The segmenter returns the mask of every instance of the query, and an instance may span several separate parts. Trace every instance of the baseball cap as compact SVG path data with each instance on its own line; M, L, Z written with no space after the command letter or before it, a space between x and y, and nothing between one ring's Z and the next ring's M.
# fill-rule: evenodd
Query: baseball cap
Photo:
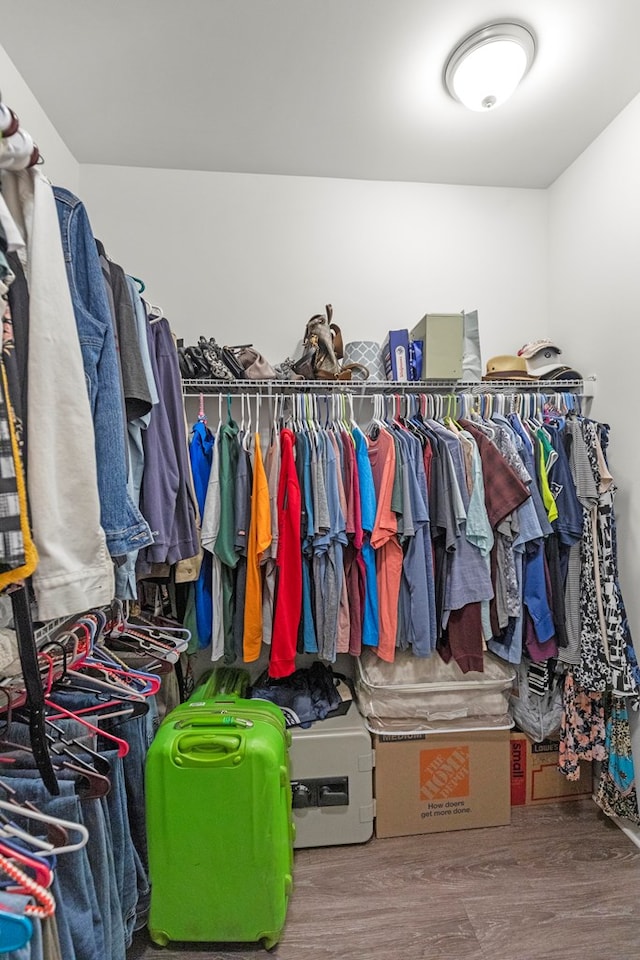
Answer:
M525 344L518 352L518 357L524 360L527 372L532 376L540 378L547 378L563 366L558 359L562 351L551 339L539 339Z

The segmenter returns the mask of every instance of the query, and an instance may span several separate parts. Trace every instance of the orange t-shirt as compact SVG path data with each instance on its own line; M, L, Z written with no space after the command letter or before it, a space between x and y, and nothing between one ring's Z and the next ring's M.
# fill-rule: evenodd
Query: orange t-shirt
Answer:
M375 439L370 437L368 449L377 501L376 517L370 543L375 550L378 594L379 628L378 657L389 662L394 662L398 622L398 606L403 560L403 552L397 537L397 516L391 508L396 459L394 439L382 428Z
M243 658L245 662L252 662L259 658L261 649L263 629L262 592L260 561L262 552L268 548L272 540L269 492L262 456L260 442L260 435L256 432L254 448L253 479L251 499L251 516L247 544L247 563L243 642Z

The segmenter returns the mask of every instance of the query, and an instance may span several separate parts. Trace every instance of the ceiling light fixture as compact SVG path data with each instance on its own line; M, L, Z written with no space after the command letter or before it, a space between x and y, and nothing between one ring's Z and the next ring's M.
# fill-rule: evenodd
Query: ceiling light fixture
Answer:
M483 27L467 37L452 52L445 66L444 83L451 96L472 110L480 112L497 108L509 98L530 68L535 54L535 40L530 30L521 24L508 22L500 22Z

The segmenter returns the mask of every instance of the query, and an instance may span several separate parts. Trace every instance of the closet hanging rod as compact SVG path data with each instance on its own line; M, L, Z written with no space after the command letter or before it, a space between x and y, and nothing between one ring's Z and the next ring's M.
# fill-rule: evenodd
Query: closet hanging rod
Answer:
M300 392L336 393L344 392L362 395L409 393L413 394L428 393L468 393L473 394L502 393L506 394L576 392L585 397L593 397L595 393L595 376L577 380L549 380L527 381L503 380L479 381L444 380L414 381L376 381L284 380L248 380L220 381L209 379L186 379L182 381L183 396L201 395L210 396L259 392L266 395Z

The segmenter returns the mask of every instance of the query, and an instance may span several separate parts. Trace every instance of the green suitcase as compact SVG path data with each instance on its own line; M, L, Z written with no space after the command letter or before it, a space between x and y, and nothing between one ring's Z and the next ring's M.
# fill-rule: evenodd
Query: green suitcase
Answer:
M292 880L293 858L293 833L288 745L290 741L282 713L273 704L248 700L223 692L209 697L219 678L201 685L190 700L167 715L148 751L145 776L150 875L152 888L149 928L151 939L162 946L170 941L243 942L261 941L268 949L277 943L284 925Z

